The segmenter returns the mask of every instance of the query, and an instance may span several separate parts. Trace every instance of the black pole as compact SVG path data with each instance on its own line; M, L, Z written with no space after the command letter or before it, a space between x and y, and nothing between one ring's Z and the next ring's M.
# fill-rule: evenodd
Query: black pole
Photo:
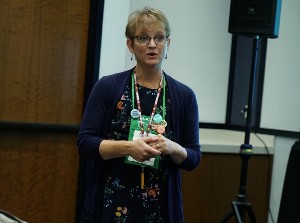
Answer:
M240 179L240 189L238 197L244 201L246 193L247 178L248 166L248 161L250 157L252 154L252 147L250 144L250 139L251 129L253 125L252 120L252 110L255 91L255 86L257 70L258 57L259 47L259 36L257 36L253 39L252 54L252 60L249 87L248 99L247 114L246 124L245 129L244 143L245 144L241 145L240 154L244 162L242 162L241 174Z
M237 223L243 223L245 218L246 214L247 213L251 223L256 223L256 219L250 202L248 202L246 195L247 183L248 161L252 154L252 146L250 143L250 136L252 125L252 110L255 91L255 86L257 70L258 59L259 47L259 43L260 37L258 36L253 37L252 56L250 77L248 98L247 113L247 118L246 122L245 131L244 144L241 145L240 150L240 154L242 161L241 171L240 176L240 185L239 192L237 196L237 200L231 202L231 207L232 205L232 210L228 212L225 216L219 223L224 223L228 221L231 217L235 216Z
M244 144L249 144L250 140L250 136L252 125L252 110L254 97L255 91L255 87L257 71L258 58L259 50L259 42L260 38L259 36L255 36L253 39L252 54L251 70L250 77L249 88L248 99L247 118L246 124L245 135Z

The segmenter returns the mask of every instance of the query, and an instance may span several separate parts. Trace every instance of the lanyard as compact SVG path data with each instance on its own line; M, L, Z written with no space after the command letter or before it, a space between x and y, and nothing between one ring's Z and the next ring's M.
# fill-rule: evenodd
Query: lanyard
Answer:
M158 89L157 94L152 111L150 118L150 120L147 127L146 135L147 137L149 133L151 128L153 117L155 113L157 106L159 97L160 97L161 90L163 87L163 119L165 119L165 79L163 74L161 77L161 79L160 84ZM140 123L141 135L144 136L144 123L143 123L141 110L140 101L138 90L138 86L136 78L136 75L135 70L132 76L132 95L133 109L134 107L134 91L136 96L137 102L137 106L140 116L139 114Z

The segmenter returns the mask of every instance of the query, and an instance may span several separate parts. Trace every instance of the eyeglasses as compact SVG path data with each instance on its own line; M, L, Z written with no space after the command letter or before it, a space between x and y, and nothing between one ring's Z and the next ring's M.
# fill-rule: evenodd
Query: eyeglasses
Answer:
M163 35L159 35L152 37L145 35L140 35L133 37L138 40L137 41L141 44L148 44L151 40L153 38L156 44L165 44L169 36Z

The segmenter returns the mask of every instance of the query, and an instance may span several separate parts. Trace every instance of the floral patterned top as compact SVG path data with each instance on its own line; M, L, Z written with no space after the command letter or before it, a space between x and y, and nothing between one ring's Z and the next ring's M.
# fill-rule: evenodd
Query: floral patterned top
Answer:
M171 160L169 156L161 155L159 169L149 168L144 168L145 184L144 189L141 189L141 166L129 164L125 163L124 157L109 160L105 162L103 182L104 188L103 203L101 213L101 222L110 223L169 223L169 218L167 204L167 177ZM132 97L132 87L129 83L125 91L118 104L118 110L111 124L110 139L119 140L127 140L128 138L130 123L130 112L133 108ZM141 111L143 115L150 116L155 99L157 94L157 90L148 88L138 85L139 92L141 103ZM165 90L167 95L167 86L162 90L158 103L156 114L162 115L163 108L163 90ZM166 97L166 120L168 117L168 110L170 101ZM170 138L170 127L167 126L165 136Z

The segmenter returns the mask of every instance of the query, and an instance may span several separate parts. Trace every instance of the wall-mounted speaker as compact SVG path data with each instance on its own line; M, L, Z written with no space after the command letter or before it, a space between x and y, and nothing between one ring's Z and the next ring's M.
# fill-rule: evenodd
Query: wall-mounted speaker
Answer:
M279 31L280 14L281 8L281 0L231 0L229 21L229 25L228 32L234 34L238 35L257 36L264 36L270 38L277 38Z

